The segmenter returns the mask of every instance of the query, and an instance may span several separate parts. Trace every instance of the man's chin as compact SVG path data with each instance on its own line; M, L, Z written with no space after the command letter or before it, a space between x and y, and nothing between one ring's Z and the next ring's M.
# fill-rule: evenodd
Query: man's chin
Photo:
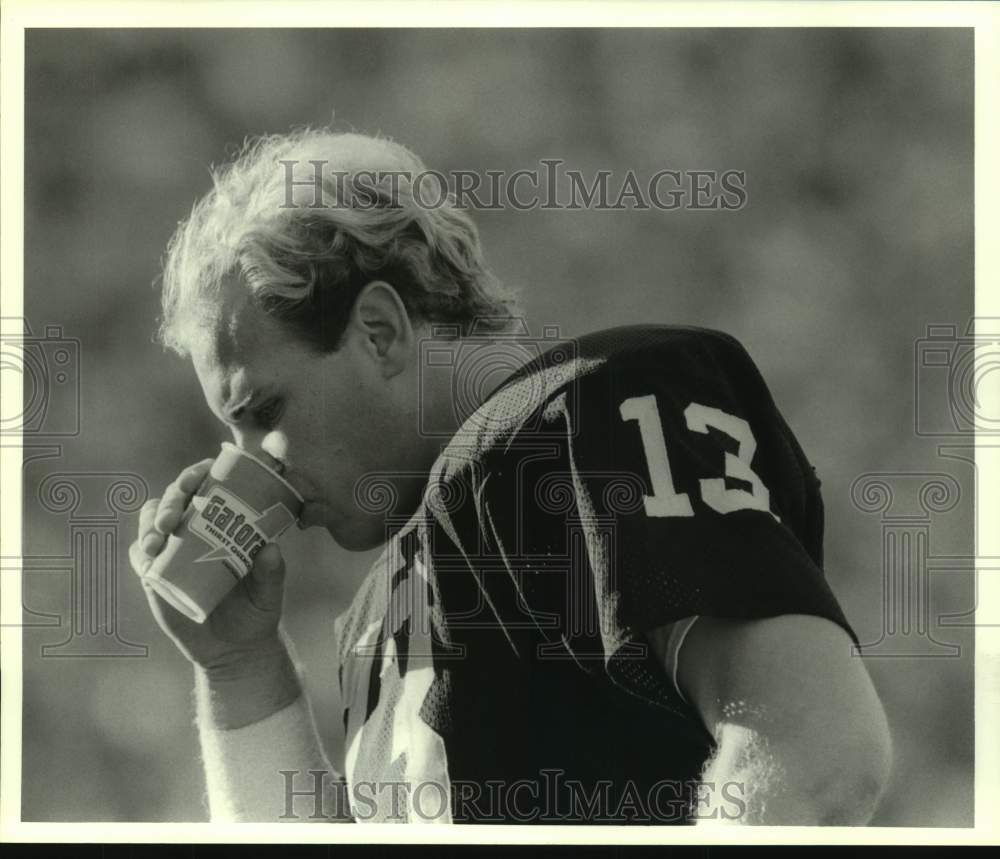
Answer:
M365 552L376 548L386 543L386 536L383 530L371 532L362 527L343 522L334 524L328 523L325 528L331 536L340 547L350 552Z
M340 547L348 551L359 552L369 551L385 543L387 536L384 525L381 521L368 518L353 519L334 514L327 505L316 503L307 503L299 520L299 528L323 527Z

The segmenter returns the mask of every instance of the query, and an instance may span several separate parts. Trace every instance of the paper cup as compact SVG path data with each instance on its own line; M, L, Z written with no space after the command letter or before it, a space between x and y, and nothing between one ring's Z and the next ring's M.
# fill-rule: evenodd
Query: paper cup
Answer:
M145 580L166 602L198 623L202 623L225 596L251 569L256 555L264 545L276 539L300 517L304 501L298 492L285 480L261 461L230 443L224 441L221 451L174 532L168 536L167 543L145 574Z

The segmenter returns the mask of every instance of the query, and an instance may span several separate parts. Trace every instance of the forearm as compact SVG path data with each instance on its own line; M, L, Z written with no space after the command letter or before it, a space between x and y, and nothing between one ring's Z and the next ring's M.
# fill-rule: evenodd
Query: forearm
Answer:
M204 766L210 815L213 821L324 821L350 818L342 781L325 756L294 662L288 652L261 659L253 671L207 673L197 668L195 688L198 730Z
M873 815L881 788L882 780L870 770L870 762L831 761L817 758L814 747L807 747L797 738L769 738L759 731L728 723L717 730L718 751L707 763L702 778L701 801L693 811L696 825L865 825Z

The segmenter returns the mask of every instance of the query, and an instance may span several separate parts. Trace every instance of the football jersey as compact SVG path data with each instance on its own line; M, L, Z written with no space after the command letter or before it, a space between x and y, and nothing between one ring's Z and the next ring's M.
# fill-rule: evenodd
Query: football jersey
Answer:
M764 618L793 612L828 617L857 641L822 573L823 511L818 478L782 417L752 360L732 336L694 327L640 326L601 331L551 349L513 373L462 426L433 465L419 509L393 535L337 627L346 742L345 775L356 820L421 822L690 823L699 773L713 750L713 739L644 640L645 631L694 617Z

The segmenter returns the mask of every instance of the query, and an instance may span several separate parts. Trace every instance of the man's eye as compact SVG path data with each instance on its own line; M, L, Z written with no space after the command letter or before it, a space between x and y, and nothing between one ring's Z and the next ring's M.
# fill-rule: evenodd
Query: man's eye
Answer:
M258 424L264 427L270 428L274 426L280 418L284 404L278 399L266 402L255 410L255 418Z

